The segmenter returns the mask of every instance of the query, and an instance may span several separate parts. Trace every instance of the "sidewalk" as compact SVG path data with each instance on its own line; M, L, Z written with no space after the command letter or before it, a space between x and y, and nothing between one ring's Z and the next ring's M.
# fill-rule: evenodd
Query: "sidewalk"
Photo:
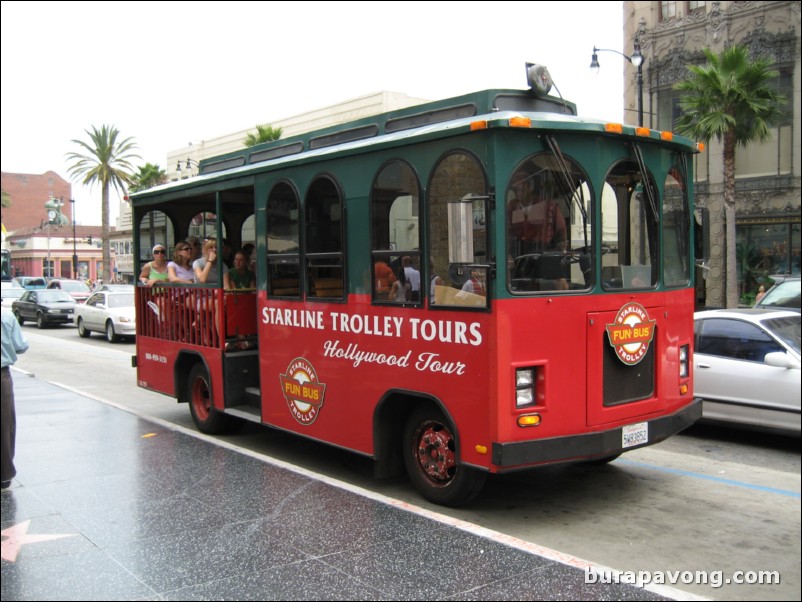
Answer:
M16 463L18 475L11 488L2 492L2 600L224 600L310 599L315 600L450 599L469 600L580 599L661 600L654 592L627 585L585 584L584 570L521 549L281 467L270 462L158 424L12 369L15 385L18 430Z

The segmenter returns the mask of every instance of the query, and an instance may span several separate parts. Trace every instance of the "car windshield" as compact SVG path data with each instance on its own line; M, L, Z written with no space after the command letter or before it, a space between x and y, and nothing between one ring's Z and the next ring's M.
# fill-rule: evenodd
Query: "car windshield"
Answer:
M113 294L108 296L108 307L111 308L129 307L134 305L134 294L119 293L121 294Z
M40 302L50 303L55 302L69 302L73 303L74 299L66 292L62 290L43 290L38 292L37 300Z
M769 319L763 322L764 326L775 336L797 352L800 353L800 342L802 326L802 320L797 316L795 317L786 317Z
M801 281L797 279L783 282L772 288L759 302L759 307L767 308L772 307L795 308L799 310L802 302L802 288Z

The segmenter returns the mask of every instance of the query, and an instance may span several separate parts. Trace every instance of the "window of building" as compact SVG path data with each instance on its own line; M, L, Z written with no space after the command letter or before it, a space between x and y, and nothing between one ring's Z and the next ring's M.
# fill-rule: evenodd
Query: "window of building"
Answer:
M316 298L339 299L343 297L344 289L343 222L342 197L337 185L330 177L322 176L313 181L306 195L305 210L306 221L305 226L305 237L307 281L309 295Z
M798 216L784 221L780 219L757 219L743 218L738 221L736 229L736 250L738 262L738 279L741 297L757 290L758 286L766 283L768 277L774 274L800 274L800 222Z
M380 170L373 184L371 195L371 229L373 276L373 301L385 301L394 303L405 302L419 303L421 299L421 266L419 220L420 189L416 175L409 165L400 161L392 161Z
M671 19L676 18L677 2L673 1L660 1L660 7L661 11L660 16L661 20L663 21Z
M758 177L792 173L793 129L793 109L794 105L793 82L793 67L778 68L779 74L774 83L778 92L785 98L782 117L778 125L769 129L770 138L763 142L755 142L745 147L739 146L736 152L736 160L735 169L737 177Z
M299 200L294 187L286 182L281 182L274 187L269 195L266 209L268 290L268 295L301 298L300 253Z
M696 13L700 13L705 12L706 8L706 2L702 1L688 1L688 14Z

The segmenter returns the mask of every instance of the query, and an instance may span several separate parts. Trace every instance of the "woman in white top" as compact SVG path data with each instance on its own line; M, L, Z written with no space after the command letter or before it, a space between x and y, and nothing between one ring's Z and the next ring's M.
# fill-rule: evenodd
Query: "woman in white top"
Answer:
M190 284L194 283L194 272L192 268L192 263L190 258L193 251L191 245L186 242L181 242L175 245L175 253L173 261L169 262L167 266L168 270L169 280L171 282Z

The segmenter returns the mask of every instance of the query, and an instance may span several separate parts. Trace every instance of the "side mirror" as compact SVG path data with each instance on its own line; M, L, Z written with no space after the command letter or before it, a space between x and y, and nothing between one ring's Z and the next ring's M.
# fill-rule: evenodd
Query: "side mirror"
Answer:
M772 352L765 355L764 359L764 363L772 367L791 369L800 369L800 364L794 360L786 352Z

